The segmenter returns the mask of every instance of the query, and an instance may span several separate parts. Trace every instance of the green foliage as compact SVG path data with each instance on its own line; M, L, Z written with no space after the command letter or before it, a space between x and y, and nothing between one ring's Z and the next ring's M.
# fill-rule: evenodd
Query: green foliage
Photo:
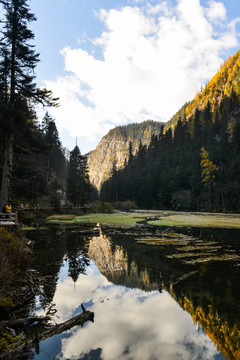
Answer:
M28 120L28 130L23 132L21 128L15 136L14 149L14 170L12 175L10 199L16 199L19 203L34 202L41 202L41 197L50 198L53 191L52 184L57 181L59 189L63 189L65 180L66 170L66 160L62 152L60 143L53 146L47 143L45 129L41 128L30 119ZM54 192L58 191L54 188Z
M98 224L96 223L103 224L115 224L130 225L134 225L138 222L145 220L146 220L146 215L144 214L139 214L139 216L135 214L128 214L118 213L108 214L101 213L97 214L90 214L82 216L77 217L75 220L77 222L87 224L85 223L89 223Z
M34 46L30 43L34 38L34 34L29 27L30 22L37 20L30 11L27 0L7 0L1 2L4 12L4 20L2 21L0 51L0 106L1 144L0 152L2 169L2 181L0 201L0 206L7 202L11 196L16 197L16 193L21 193L24 198L35 198L45 189L44 184L45 180L44 175L44 170L42 166L43 157L41 155L41 145L40 133L35 123L36 115L34 109L35 103L40 103L44 105L57 106L57 99L53 99L51 91L44 89L38 89L35 80L36 76L34 70L39 60L39 54L34 51Z
M55 179L54 177L49 185L50 200L50 204L54 211L59 212L61 212L61 200L63 200L64 189L63 185L56 176Z
M13 335L10 331L6 330L5 331L0 333L0 353L2 353L6 352L10 350L20 343L24 340L24 337L21 335Z
M4 228L0 228L0 284L1 302L6 305L6 302L8 298L8 291L12 283L16 283L22 280L25 271L29 265L30 259L29 253L26 249L23 238L22 239L14 233L6 231ZM11 306L11 300L8 305Z
M52 193L50 196L50 204L54 211L59 212L57 213L61 212L61 199L59 195L57 194Z
M85 206L88 200L89 194L92 190L89 179L87 163L87 159L86 156L81 155L80 151L78 146L74 146L76 147L71 151L69 164L68 165L67 188L67 198L74 206L78 205Z
M107 202L100 202L98 206L97 207L97 212L100 213L113 213L113 207Z
M124 211L128 211L136 209L138 209L138 206L132 201L128 199L128 200L115 203L112 203L113 207L116 209L122 210Z
M203 146L201 149L201 162L200 164L202 168L202 180L205 186L209 187L217 185L216 184L215 180L216 178L216 173L219 169L209 158L209 154Z
M43 120L43 126L42 128L44 140L47 146L46 151L46 163L48 167L48 181L50 182L52 177L57 176L57 178L63 182L66 180L66 160L62 150L61 142L60 141L58 131L54 120L47 112Z
M113 207L108 202L102 201L97 201L95 202L90 204L90 211L94 213L113 213L114 211Z

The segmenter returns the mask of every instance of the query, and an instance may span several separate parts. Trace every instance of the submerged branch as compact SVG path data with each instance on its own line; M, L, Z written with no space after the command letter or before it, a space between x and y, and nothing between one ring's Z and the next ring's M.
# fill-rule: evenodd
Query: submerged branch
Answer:
M74 326L79 325L82 327L85 322L90 321L94 322L94 312L87 311L84 307L82 303L81 305L83 312L80 314L62 323L56 325L44 332L40 335L38 337L39 340L44 340L50 337L54 336L70 329Z
M39 342L68 330L77 325L83 326L85 322L90 321L94 322L94 312L89 311L85 309L82 303L81 305L83 312L80 314L62 323L56 325L38 335L32 339L23 341L23 342L4 354L0 354L0 360L9 359L15 359L16 354L29 349L34 346L35 348L39 348ZM7 322L7 327L11 327L20 326L24 324L28 324L32 322L38 321L39 322L46 321L51 319L48 315L43 317L31 317L23 319L18 319L11 321Z
M10 320L12 321L8 321L4 324L9 328L14 327L24 326L32 324L36 322L41 323L39 322L47 321L51 320L50 316L32 316L30 317L22 318L18 319Z

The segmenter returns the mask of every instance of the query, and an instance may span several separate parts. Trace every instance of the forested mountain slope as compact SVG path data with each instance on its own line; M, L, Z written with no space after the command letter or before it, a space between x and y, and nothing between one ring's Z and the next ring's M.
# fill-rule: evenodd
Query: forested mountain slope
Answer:
M182 108L175 114L171 120L166 123L165 130L172 126L172 130L175 127L180 117L184 117L185 116L187 120L193 115L196 109L203 110L207 106L208 102L211 104L211 109L213 113L215 109L220 104L222 100L225 96L230 97L233 92L240 96L240 50L233 56L228 58L220 68L216 75L211 79L202 92L197 93L193 101L184 104Z
M103 137L96 149L90 153L88 160L89 173L90 181L95 187L99 189L102 182L108 179L112 175L113 169L119 169L124 167L129 158L129 145L132 149L132 153L135 154L140 143L148 145L150 142L152 134L160 133L161 123L149 120L141 123L135 123L124 126L119 126L109 131L109 133Z
M182 108L170 122L166 124L165 132L153 137L148 148L142 147L126 168L115 173L113 177L103 184L101 192L102 198L109 201L124 200L129 199L135 201L140 207L191 210L226 211L240 211L240 81L240 51L232 57L228 59L217 74L213 77L201 94L197 94L194 100Z

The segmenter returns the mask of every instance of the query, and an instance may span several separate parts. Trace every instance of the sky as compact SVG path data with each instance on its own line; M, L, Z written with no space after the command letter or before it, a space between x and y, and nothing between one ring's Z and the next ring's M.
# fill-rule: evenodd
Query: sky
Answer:
M193 99L195 95L211 78L218 70L221 64L239 49L240 39L240 5L239 0L117 0L30 0L29 5L38 20L30 25L35 34L35 50L40 53L40 62L36 69L38 85L52 90L54 95L59 97L61 106L57 108L46 109L55 120L63 146L72 150L77 143L82 153L86 153L95 148L103 136L113 127L146 120L167 121L176 113L185 102ZM39 109L39 118L43 116L42 109Z

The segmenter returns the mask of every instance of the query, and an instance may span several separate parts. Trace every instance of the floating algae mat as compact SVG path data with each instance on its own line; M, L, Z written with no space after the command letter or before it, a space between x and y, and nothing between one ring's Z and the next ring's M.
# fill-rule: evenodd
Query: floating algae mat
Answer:
M151 245L176 245L181 246L188 245L190 241L194 240L195 239L191 236L183 234L173 233L164 233L160 236L146 236L136 239L138 243L143 243Z
M206 245L200 246L186 246L179 248L177 248L177 250L182 251L187 251L185 252L194 251L199 251L199 250L211 252L211 251L214 252L219 250L217 249L221 249L221 246L211 246L204 244Z
M212 261L238 261L240 258L235 252L236 251L226 246L222 247L224 246L220 243L215 241L207 241L190 235L179 233L166 233L162 232L161 236L144 236L136 239L138 243L157 246L161 246L168 250L165 254L163 249L163 255L167 258L177 260L182 262L182 263L195 265L194 264Z
M238 255L231 254L227 254L220 256L211 256L201 257L199 253L199 258L197 259L192 260L188 260L184 261L186 265L187 264L191 264L207 262L212 261L238 261L240 258Z

